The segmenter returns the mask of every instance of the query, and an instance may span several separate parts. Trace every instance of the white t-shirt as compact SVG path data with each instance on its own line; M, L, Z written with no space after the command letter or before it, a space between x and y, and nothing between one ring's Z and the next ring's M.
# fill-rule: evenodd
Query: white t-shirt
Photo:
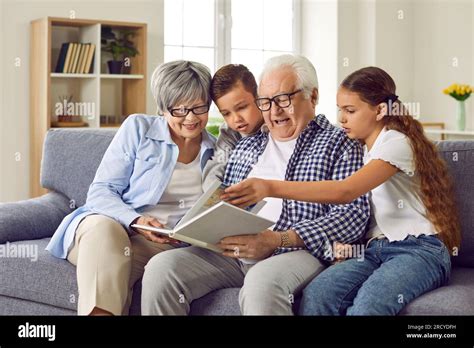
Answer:
M172 176L160 200L157 205L147 207L143 212L144 215L148 215L154 217L164 225L172 229L185 214L195 203L203 193L202 186L202 175L200 167L200 155L198 154L194 160L188 164L177 162L174 169Z
M284 142L275 140L272 137L270 132L268 142L264 151L247 177L254 177L273 180L285 180L285 177L287 166L295 147L297 139ZM273 221L277 222L281 214L283 206L283 202L282 199L274 198L264 198L267 203L259 212L258 215Z
M393 130L388 130L384 128L378 136L372 148L368 152L366 145L364 151L364 164L376 159L388 162L400 170L388 180L370 192L371 215L371 223L367 237L373 237L382 234L390 241L404 240L409 235L418 236L422 234L428 235L437 234L436 230L426 216L426 209L419 196L419 180L415 170L414 156L409 140L403 133Z
M272 137L270 132L268 135L268 142L264 151L247 177L254 177L273 180L284 180L287 166L295 147L297 139L284 142L275 140ZM283 200L271 197L263 199L267 202L263 208L256 214L275 222L276 223L281 214L283 206ZM258 262L256 260L240 258L239 260L246 264L253 264ZM269 229L273 229L272 225Z

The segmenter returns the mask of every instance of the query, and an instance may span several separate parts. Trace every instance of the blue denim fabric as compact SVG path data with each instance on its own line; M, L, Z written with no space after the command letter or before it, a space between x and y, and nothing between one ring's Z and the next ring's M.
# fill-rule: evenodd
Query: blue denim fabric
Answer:
M418 237L410 236L402 241L390 242L386 239L372 240L365 252L364 259L350 259L332 266L321 273L304 289L300 310L300 314L305 315L396 315L410 302L424 293L437 288L448 282L451 270L451 262L449 253L444 243L434 236L422 235Z

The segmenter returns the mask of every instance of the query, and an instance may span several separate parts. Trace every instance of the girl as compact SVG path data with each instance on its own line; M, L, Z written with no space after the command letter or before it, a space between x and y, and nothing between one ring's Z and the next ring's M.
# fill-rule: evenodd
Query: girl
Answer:
M367 235L368 240L363 259L350 259L330 267L315 278L304 290L300 311L303 315L394 315L415 298L446 283L450 275L450 254L460 245L460 230L452 191L452 187L445 164L438 155L436 148L425 136L421 124L407 113L395 93L396 87L392 78L384 70L374 67L367 67L352 73L341 84L337 96L341 124L348 137L360 140L365 146L364 162L365 166L351 176L342 181L298 182L266 181L254 178L248 179L227 189L222 198L240 206L250 205L267 196L322 203L347 203L370 191L370 197L373 219ZM344 251L351 251L352 247L339 245L335 248Z
M212 99L217 106L224 119L225 123L220 128L220 133L216 146L213 158L208 162L204 170L203 188L205 192L216 178L222 178L228 158L239 140L243 137L251 135L258 131L263 123L263 117L261 112L255 103L257 96L257 83L252 73L243 64L230 64L220 68L212 78L210 92Z

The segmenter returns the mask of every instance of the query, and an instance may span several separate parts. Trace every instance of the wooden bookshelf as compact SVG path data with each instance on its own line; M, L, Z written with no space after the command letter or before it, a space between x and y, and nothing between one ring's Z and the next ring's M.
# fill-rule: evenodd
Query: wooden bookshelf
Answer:
M73 96L71 103L81 111L87 110L86 114L79 112L72 127L84 122L88 128L100 129L120 126L120 122L131 113L146 113L146 67L147 25L143 23L121 22L116 21L46 17L31 22L30 65L30 193L32 198L43 194L47 191L40 186L40 170L44 138L50 128L68 128L66 127L54 127L60 120L58 116L61 101L63 96ZM104 26L110 27L114 30L128 30L134 33L132 40L140 54L130 58L131 66L130 74L109 74L106 61L112 59L108 53L101 50L101 31ZM94 57L91 73L65 73L55 72L57 62L62 44L67 42L90 43L95 45ZM111 119L111 122L101 123L101 119L106 120Z

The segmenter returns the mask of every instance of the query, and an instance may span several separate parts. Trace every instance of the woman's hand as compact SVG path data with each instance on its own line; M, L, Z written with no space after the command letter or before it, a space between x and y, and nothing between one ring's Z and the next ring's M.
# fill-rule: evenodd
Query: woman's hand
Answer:
M225 193L221 196L221 199L227 202L240 208L245 208L251 205L260 202L264 198L270 196L270 185L269 181L263 179L255 178L248 178L237 184L231 186L224 190Z
M246 235L227 237L222 239L217 245L219 247L224 250L222 255L234 258L246 258L256 260L261 260L266 258L273 254L274 251L280 246L281 242L280 233L269 230L266 230L254 235Z
M146 238L147 240L158 243L163 244L177 245L181 242L170 237L161 236L151 231L146 230L137 228L132 228L132 229ZM165 228L156 218L148 216L141 216L133 221L131 225L136 224L154 227L161 228Z

